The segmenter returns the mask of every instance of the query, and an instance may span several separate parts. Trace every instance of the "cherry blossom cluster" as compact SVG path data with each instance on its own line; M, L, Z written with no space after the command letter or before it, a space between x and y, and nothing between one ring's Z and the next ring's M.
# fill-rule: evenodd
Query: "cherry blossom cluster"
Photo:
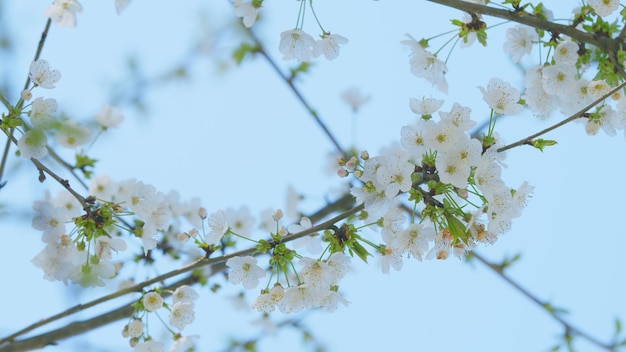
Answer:
M514 63L522 63L522 59L530 54L535 47L547 47L546 54L541 63L528 68L523 79L525 90L518 96L509 96L515 110L504 112L494 108L494 104L490 104L498 113L512 115L526 108L539 118L546 119L556 110L565 115L572 115L600 99L624 79L614 68L613 60L609 55L563 35L555 35L544 41L546 31L523 25L515 25L506 30L503 49L511 58ZM602 102L586 113L578 120L585 125L585 130L590 135L596 135L601 128L607 135L614 136L618 130L624 130L626 135L626 103L623 91L618 91L608 100ZM601 1L597 0L574 9L571 23L580 31L611 38L617 35L617 27L609 22L609 18L614 15L619 6L619 1ZM443 92L447 91L446 64L434 54L427 50L429 41L425 39L418 41L411 37L402 42L411 48L410 68L414 75L427 80ZM465 42L471 44L473 36L480 35L485 39L486 26L478 14L469 19L452 21L460 27L459 35ZM553 13L544 6L537 5L528 16L536 16L553 22ZM618 53L619 64L624 64L626 55ZM525 5L517 10L521 11L532 5Z
M37 213L32 222L34 228L43 231L42 240L47 246L32 259L33 264L43 270L45 278L51 281L73 282L86 286L103 286L106 280L116 277L122 264L113 260L113 254L127 250L127 241L136 238L140 238L144 253L156 248L159 241L168 240L167 235L178 230L182 223L200 224L196 214L199 204L197 199L183 203L176 192L171 192L167 195L157 191L155 187L133 179L114 183L108 176L97 176L92 179L89 191L91 195L87 200L89 206L85 208L68 192L62 191L55 197L36 202L34 208ZM169 243L178 243L174 237ZM130 239L124 236L131 233Z
M153 339L147 329L149 325L148 320L151 315L158 315L163 308L169 312L169 325L159 316L158 318L166 327L172 335L174 342L170 348L170 352L182 352L196 349L196 336L183 336L181 332L183 331L185 327L193 322L195 317L194 305L199 296L191 286L183 285L176 288L172 293L172 301L171 305L166 304L162 295L164 292L159 289L152 290L145 293L142 296L134 305L134 311L127 324L123 327L122 336L129 339L130 346L133 347L135 352L165 352L165 346L163 343Z
M413 124L405 126L401 129L400 147L393 148L378 156L372 158L366 152L341 162L340 176L354 175L362 184L352 188L351 193L364 205L369 217L375 220L382 217L381 230L383 245L377 248L383 262L383 271L387 272L390 265L397 269L401 267L401 259L404 254L421 260L425 258L447 259L451 252L460 257L481 242L493 243L510 228L513 219L519 216L532 189L526 182L517 189L512 189L505 185L501 173L505 154L496 151L500 145L497 135L485 135L482 139L472 138L468 132L477 124L470 117L471 109L455 102L449 111L439 111L444 101L430 98L410 99L411 110L420 116ZM494 102L489 105L499 106L506 111L519 109L503 98L516 94L510 86L498 80L491 80L485 95L485 100ZM402 207L412 210L410 217ZM435 121L433 113L438 113L439 119Z
M551 57L543 63L527 69L524 78L525 93L521 96L526 106L536 117L547 118L557 109L563 114L570 116L606 95L621 79L613 69L603 64L609 57L572 40L572 38L562 37L557 40L553 38L546 43L542 43L536 30L526 26L519 25L507 29L506 33L507 41L504 46L504 51L509 54L514 62L519 62L523 56L530 54L533 47L537 45L549 46L553 49ZM624 110L626 103L623 90L611 95L611 100L602 102L579 120L584 123L586 132L593 136L601 129L610 136L615 135L617 130L624 130L626 126L626 114ZM596 31L602 28L604 35L612 36L611 27L604 18L612 15L619 6L619 1L589 1L587 5L574 9L572 23L577 24L576 28L582 31ZM552 20L552 13L548 10L544 10L544 14L548 20ZM597 61L596 65L591 63Z
M338 294L339 280L345 276L350 263L350 257L339 250L332 249L328 243L323 250L321 236L316 232L293 239L294 235L306 232L312 227L311 221L304 216L298 224L292 224L287 227L278 225L284 214L279 210L272 212L270 221L263 221L262 230L268 231L270 222L276 224L269 231L271 240L255 240L249 237L251 226L241 226L241 219L248 219L250 225L254 223L245 208L243 213L237 214L231 209L226 211L218 210L208 215L202 208L198 214L206 223L199 230L195 228L178 236L181 241L187 241L193 239L193 243L204 251L207 258L216 251L236 248L238 239L254 242L257 254L266 254L270 256L232 256L225 262L228 269L228 281L235 286L240 284L247 290L255 289L263 279L269 276L252 305L256 310L268 313L274 311L277 306L283 313L291 313L310 308L320 308L327 311L335 310L338 303L349 304ZM305 252L320 255L317 259L312 257L304 256ZM262 257L267 264L262 267L259 262Z
M48 155L48 136L52 136L58 145L72 149L82 146L88 141L92 134L91 130L86 126L80 124L75 120L60 116L58 112L58 104L54 98L37 97L6 121L19 129L22 133L17 143L21 156L26 159L34 158L38 159ZM32 85L29 89L22 91L19 106L31 100L33 90L37 88L53 89L61 77L61 73L56 69L52 69L47 61L42 58L30 64L29 75ZM99 113L95 114L94 117L101 130L116 127L123 121L123 116L117 108L109 105L104 105ZM22 111L31 108L27 113L28 119L21 119ZM78 168L87 165L77 165Z

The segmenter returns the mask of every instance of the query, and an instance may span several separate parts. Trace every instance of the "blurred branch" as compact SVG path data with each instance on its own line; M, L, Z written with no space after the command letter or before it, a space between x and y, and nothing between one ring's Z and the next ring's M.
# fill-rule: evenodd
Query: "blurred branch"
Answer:
M470 255L489 268L502 279L509 284L527 298L539 306L564 327L567 335L573 337L578 336L603 349L609 351L615 351L619 347L614 344L611 345L604 343L596 338L574 326L563 318L560 313L562 311L554 308L550 303L542 301L540 299L511 278L505 273L503 265L498 265L490 262L474 251L472 251Z

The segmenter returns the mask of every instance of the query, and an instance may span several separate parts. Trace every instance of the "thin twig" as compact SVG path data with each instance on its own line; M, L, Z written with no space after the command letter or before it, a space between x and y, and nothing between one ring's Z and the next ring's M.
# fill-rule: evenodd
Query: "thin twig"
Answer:
M576 113L561 121L545 129L511 144L501 147L496 151L500 152L522 145L526 145L530 143L533 139L564 125L581 117L589 110L626 86L626 81L625 81L601 97L586 106Z
M300 91L295 85L292 79L286 76L278 66L274 59L271 58L264 49L259 39L257 39L252 30L248 30L249 34L254 41L257 48L257 52L266 60L281 79L286 83L298 100L303 106L322 130L340 154L345 157L349 157L345 151L320 117L304 97Z
M570 334L579 336L601 348L609 351L613 351L614 347L604 343L594 337L575 327L555 311L554 310L546 309L548 303L542 301L507 275L501 267L488 261L480 255L473 251L472 250L471 256L476 258L480 262L489 268L524 296L541 307L554 319L560 323Z

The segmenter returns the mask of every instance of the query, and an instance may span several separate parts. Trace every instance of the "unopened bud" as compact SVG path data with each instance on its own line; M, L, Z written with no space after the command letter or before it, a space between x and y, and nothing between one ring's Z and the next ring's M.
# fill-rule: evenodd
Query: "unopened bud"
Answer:
M281 209L277 209L273 214L272 217L274 221L279 221L283 216L284 215L282 210Z
M21 97L24 101L28 101L32 99L32 93L28 90L23 90L21 93Z
M203 220L207 218L207 212L205 208L204 207L200 207L198 210L198 214L201 219Z
M339 168L337 171L337 175L342 178L346 177L350 174L349 173L346 169L343 168Z

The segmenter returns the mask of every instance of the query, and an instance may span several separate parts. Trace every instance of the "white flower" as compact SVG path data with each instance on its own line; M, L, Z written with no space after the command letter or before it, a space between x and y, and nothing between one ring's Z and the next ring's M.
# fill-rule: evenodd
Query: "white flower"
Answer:
M68 120L63 121L55 135L57 142L61 145L68 148L74 148L79 146L85 143L88 139L91 133L88 127L84 126L80 126L75 120Z
M169 321L170 325L182 331L186 325L192 323L195 317L194 310L194 306L193 302L184 302L180 301L175 303L174 303L171 309Z
M61 74L58 70L54 69L55 70L50 69L49 64L46 60L40 58L39 60L32 62L29 69L29 76L32 81L35 85L43 88L50 89L55 88L55 84L60 80Z
M573 65L577 63L578 58L578 54L579 46L578 44L571 41L564 41L559 43L554 52L553 57L554 61L558 64L560 63Z
M401 269L403 265L401 253L400 251L388 246L385 248L384 252L378 252L379 256L380 254L379 261L383 274L389 274L390 267L393 267L397 272Z
M400 192L406 192L411 189L412 183L411 176L415 170L415 165L404 159L399 157L387 157L377 171L376 175L378 183L384 187L384 191L386 196L391 199L396 196Z
M424 135L424 144L427 148L436 150L440 152L445 152L453 147L457 140L462 138L466 138L466 134L449 120L443 119L432 125L427 134Z
M529 110L532 111L535 116L544 119L548 118L558 103L554 96L547 94L543 89L542 85L527 85L527 88L522 98L525 102Z
M298 249L304 247L311 253L320 253L322 250L321 242L321 238L318 233L314 233L295 239L292 243L294 249ZM298 233L306 230L312 227L312 224L309 218L305 217L302 217L299 224L293 224L288 226L287 228L290 233Z
M96 238L95 243L95 252L96 256L100 259L112 259L112 253L113 251L117 252L126 250L127 246L125 241L120 238L110 238L106 236L101 236Z
M409 39L400 42L410 47L411 51L411 57L409 62L410 66L410 70L412 74L418 77L426 79L443 92L447 92L448 84L444 77L447 71L447 67L443 61L439 59L434 55L424 49L415 39L408 35Z
M309 61L311 59L313 52L313 48L316 42L313 37L302 30L296 29L292 30L288 30L281 33L281 39L279 45L279 51L284 55L283 60L291 60L293 59L305 62Z
M344 304L342 305L347 306L351 303L344 298L337 292L333 290L328 290L325 295L322 299L319 305L320 309L326 312L332 313L336 310L338 303Z
M251 256L241 257L237 256L232 258L229 258L225 265L231 268L231 270L228 275L228 281L235 285L240 283L247 289L251 289L257 286L259 279L266 276L266 271L257 265L257 260Z
M122 333L124 337L138 337L142 335L144 326L141 319L134 319L132 322L125 326L123 331Z
M303 267L300 271L300 276L303 281L304 282L313 289L320 290L328 290L330 286L336 284L337 278L334 274L334 272L327 263L310 258L304 257L297 263Z
M311 289L308 285L304 284L297 286L292 286L285 290L285 295L283 299L277 303L279 310L285 314L296 313L308 308L315 306L316 295L318 295L319 291Z
M334 34L324 34L321 40L318 40L315 44L313 48L313 56L314 58L318 57L323 54L328 60L332 60L336 58L339 54L340 46L348 43L348 39L340 35Z
M147 293L142 297L142 302L144 307L147 311L151 312L155 311L159 309L163 306L163 299L159 293L152 291Z
M116 183L112 180L106 175L99 175L92 178L90 182L89 190L89 194L96 197L107 201L111 201L116 190Z
M275 310L276 302L273 301L269 293L262 293L253 301L252 306L252 308L259 312L270 313L274 311Z
M591 114L592 118L588 118L586 124L586 130L587 134L592 135L596 135L598 131L601 127L608 136L616 136L616 127L619 127L617 121L617 116L615 112L610 105L604 105L601 109L594 114Z
M199 297L198 293L189 285L182 285L177 288L172 295L173 299L173 303L182 302L192 302L198 299Z
M75 27L76 23L76 19L77 13L82 12L82 5L78 1L74 0L54 0L53 4L51 5L45 10L44 15L52 20L56 24L60 26L64 26Z
M215 244L219 242L222 237L229 229L226 215L224 211L220 209L213 213L207 218L207 222L211 230L205 237L205 241L209 244Z
M603 17L609 16L612 13L618 8L620 3L619 0L589 0L588 5L592 7L597 14Z
M576 69L574 65L569 63L559 63L551 66L544 67L542 71L542 85L546 93L559 96L568 96L576 86Z
M196 335L190 336L182 336L177 338L170 348L170 352L184 352L197 351L196 340L200 337Z
M472 129L478 122L471 120L470 114L471 112L471 108L462 106L458 103L454 103L450 111L446 112L440 111L439 114L441 120L450 122L457 127L462 131L467 131Z
M17 145L21 156L26 159L36 158L41 158L47 155L47 139L44 133L41 129L32 129L27 131L22 135L18 141Z
M383 188L379 189L372 189L367 186L358 186L350 189L350 193L356 198L357 203L364 203L365 210L368 212L370 218L376 219L384 214L388 210L391 205L391 200L387 197Z
M383 221L381 229L381 236L384 242L389 245L394 241L397 234L406 226L407 218L404 211L401 208L393 207L386 212L383 217L382 216Z
M423 97L420 99L410 98L409 102L409 106L412 111L413 112L418 115L430 115L439 109L443 105L444 101L439 99L429 98Z
M430 260L435 258L439 260L444 260L448 258L451 247L451 243L453 239L453 237L447 229L442 229L435 237L434 242L434 246L429 251L426 255L426 259Z
M504 51L512 57L512 61L516 63L526 54L530 54L533 44L538 41L538 36L534 28L522 25L518 25L514 27L508 28L505 35L506 39L503 47Z
M56 100L51 98L45 99L39 97L32 101L31 110L29 114L31 123L32 123L33 127L43 129L48 129L52 128L56 120L53 115L57 112L58 106Z
M481 156L481 160L474 172L474 180L477 187L481 192L488 200L492 194L499 192L506 187L501 177L501 166L497 163L495 153L490 151L493 147Z
M236 210L234 209L227 209L226 214L226 218L231 230L239 235L243 236L247 236L251 233L253 228L256 221L247 207L243 206Z
M257 17L258 9L254 6L252 2L243 3L242 0L234 0L232 5L234 10L235 16L242 18L243 23L245 27L250 28L255 22Z
M42 240L47 243L52 243L58 241L61 236L65 234L65 222L71 219L68 212L65 208L55 206L49 202L43 202L38 205L36 209L39 214L34 217L32 221L32 225L35 229L44 231L42 236Z
M163 344L154 340L148 340L136 345L133 351L136 352L165 352L165 348Z
M431 120L427 120L419 119L415 124L401 127L401 145L410 153L410 157L413 158L415 163L420 164L422 160L422 156L430 149L425 143L428 134L431 134L434 129L435 123Z
M67 283L77 269L76 261L79 259L79 253L70 237L66 235L62 235L60 239L56 242L51 242L31 260L34 265L44 271L44 279L51 281L57 280Z
M103 105L101 111L95 115L95 120L104 128L110 128L117 127L124 119L124 117L119 110L119 109L113 106L107 104Z
M489 82L486 90L482 87L478 87L481 91L483 95L483 99L496 113L507 115L514 115L522 111L523 107L522 105L518 104L520 98L520 94L518 90L512 87L509 83L497 78L492 78Z
M606 94L611 90L611 88L606 81L602 80L594 80L590 82L589 83L587 89L587 93L591 96L592 100L596 100L600 98Z
M470 174L471 168L479 164L482 151L482 145L478 140L469 138L469 136L465 135L467 137L458 139L452 148L443 153L438 153L436 161L436 166L441 182L445 183L449 183L457 187L462 189L467 186L467 180Z
M392 246L402 252L407 252L416 258L421 261L423 256L428 249L430 241L434 240L435 236L435 230L431 227L427 227L422 224L411 224L410 226L398 234Z

